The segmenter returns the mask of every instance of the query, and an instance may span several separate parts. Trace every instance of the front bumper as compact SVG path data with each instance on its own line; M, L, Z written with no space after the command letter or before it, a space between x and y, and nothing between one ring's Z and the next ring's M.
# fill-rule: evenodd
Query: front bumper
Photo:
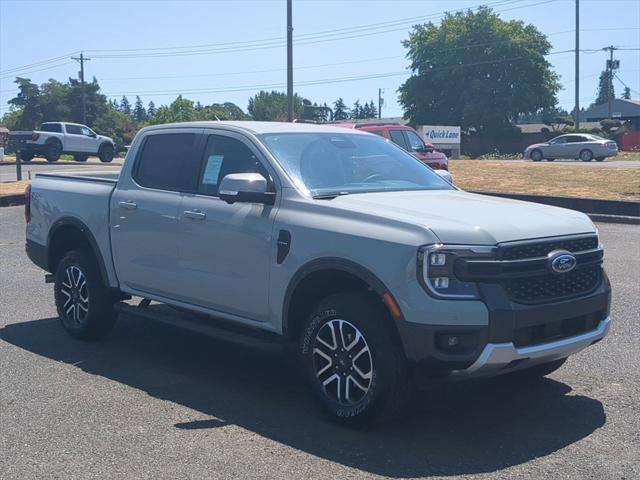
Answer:
M502 374L565 358L580 351L604 338L608 332L610 325L610 318L608 317L601 321L596 329L583 334L568 338L534 346L518 348L512 343L490 343L486 345L479 357L472 365L465 369L452 371L452 375L456 377L470 377L493 376Z

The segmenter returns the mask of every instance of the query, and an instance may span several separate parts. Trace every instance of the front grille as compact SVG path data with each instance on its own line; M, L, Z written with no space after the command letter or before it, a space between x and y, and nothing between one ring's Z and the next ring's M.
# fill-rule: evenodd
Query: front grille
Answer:
M600 322L605 316L604 311L598 311L593 313L576 317L550 322L538 325L516 328L514 332L513 342L516 347L525 347L567 338L595 330Z
M601 276L601 265L595 265L562 274L551 274L528 278L519 278L508 281L503 284L507 293L512 300L519 303L538 303L586 294L591 292L600 284Z
M577 252L595 249L598 247L598 240L597 236L590 236L578 238L553 240L507 246L500 247L499 252L499 258L503 260L516 260L539 257L545 257L550 252L554 250L566 250L570 252Z

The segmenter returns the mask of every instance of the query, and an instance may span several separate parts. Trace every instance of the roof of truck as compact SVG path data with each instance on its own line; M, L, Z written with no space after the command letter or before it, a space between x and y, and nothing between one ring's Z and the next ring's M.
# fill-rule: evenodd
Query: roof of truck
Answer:
M152 130L166 128L227 128L233 130L244 130L256 134L279 133L295 132L300 133L322 132L329 133L346 133L345 128L320 124L277 122L245 121L200 121L192 122L176 123L152 126L145 129ZM355 130L351 132L355 134L366 134L366 132Z

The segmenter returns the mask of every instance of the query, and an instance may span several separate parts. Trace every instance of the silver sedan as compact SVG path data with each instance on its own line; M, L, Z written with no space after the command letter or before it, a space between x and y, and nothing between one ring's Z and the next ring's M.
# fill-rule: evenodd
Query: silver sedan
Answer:
M528 146L524 153L524 158L529 158L534 161L540 161L544 159L552 161L558 158L570 158L577 159L588 162L595 158L598 161L602 161L607 157L616 156L618 153L618 148L616 142L593 134L569 134L556 137L548 142L535 144Z

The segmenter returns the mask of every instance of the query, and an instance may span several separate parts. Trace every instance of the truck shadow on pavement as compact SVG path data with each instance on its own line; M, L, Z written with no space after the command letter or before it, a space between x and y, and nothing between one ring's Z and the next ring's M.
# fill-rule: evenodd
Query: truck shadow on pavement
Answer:
M493 472L550 454L586 437L606 422L603 406L597 399L569 394L572 388L551 378L529 383L496 379L479 382L464 382L436 386L418 395L403 421L369 430L350 430L333 424L318 412L296 370L280 356L244 349L154 322L122 316L113 333L99 343L83 343L68 337L54 318L11 324L0 330L2 340L40 356L74 365L86 372L139 389L156 398L170 401L195 410L212 418L176 424L176 428L187 430L223 427L234 424L269 439L327 460L375 474L396 477L441 476Z

